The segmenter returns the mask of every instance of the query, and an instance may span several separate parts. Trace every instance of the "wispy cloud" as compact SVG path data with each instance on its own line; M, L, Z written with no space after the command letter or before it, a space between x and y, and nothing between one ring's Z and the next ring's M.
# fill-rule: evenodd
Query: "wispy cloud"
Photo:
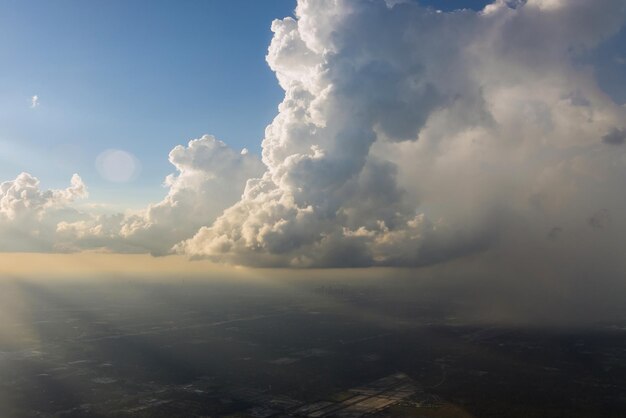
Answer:
M40 102L39 97L38 95L33 95L31 98L31 106L29 106L33 109L36 108L40 106Z

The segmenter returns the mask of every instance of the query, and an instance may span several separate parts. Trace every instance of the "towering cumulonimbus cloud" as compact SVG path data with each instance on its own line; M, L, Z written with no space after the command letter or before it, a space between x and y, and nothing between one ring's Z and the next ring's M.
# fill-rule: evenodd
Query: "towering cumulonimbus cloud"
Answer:
M286 94L277 116L267 128L263 146L264 175L248 181L242 198L215 220L175 247L178 252L235 264L308 267L394 265L416 266L436 262L487 248L511 246L521 237L543 245L563 245L564 239L593 239L586 220L600 209L610 213L626 213L626 194L620 193L626 173L626 148L621 134L626 127L626 111L599 88L589 64L583 64L580 58L622 28L626 13L625 0L498 0L481 11L440 12L411 1L355 0L299 0L295 18L274 21L267 60ZM624 228L622 219L613 228Z

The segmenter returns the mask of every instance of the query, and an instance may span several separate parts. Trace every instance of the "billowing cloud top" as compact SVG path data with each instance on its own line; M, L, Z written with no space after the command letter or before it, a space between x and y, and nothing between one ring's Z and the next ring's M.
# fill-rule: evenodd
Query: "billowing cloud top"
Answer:
M249 181L242 200L177 248L184 253L244 264L302 266L422 265L482 249L519 228L544 236L554 227L579 229L589 214L605 207L612 212L623 213L624 197L615 191L626 172L625 150L605 147L606 143L619 144L624 122L624 108L616 105L598 88L591 71L576 64L576 57L618 31L624 20L625 1L497 1L478 14L469 10L443 14L408 1L299 1L296 17L273 22L274 36L266 58L286 93L277 117L267 129L263 147L264 177Z
M591 65L579 59L621 29L626 16L626 0L498 0L479 13L470 10L442 13L410 1L358 0L299 0L295 17L273 21L267 61L286 93L277 115L264 134L262 161L247 152L236 152L209 135L173 149L169 159L179 172L166 180L169 191L165 199L137 215L91 216L57 222L56 239L65 248L103 247L116 251L149 251L157 255L172 251L228 263L263 266L324 267L389 265L415 266L438 262L484 250L500 250L512 255L524 248L574 255L616 252L625 231L626 196L622 185L626 175L626 108L615 102L599 88Z
M248 179L263 174L263 164L254 156L235 152L225 144L211 136L206 135L201 138L190 141L187 147L179 145L170 152L169 161L177 168L177 174L168 175L164 183L169 189L167 196L160 202L148 206L142 213L124 216L120 214L91 217L74 222L61 222L56 230L66 246L74 245L75 249L86 248L106 248L113 251L126 252L150 252L155 255L163 255L168 253L176 243L193 235L199 228L215 219L223 210L237 201L240 197Z
M27 173L22 173L14 180L0 183L0 251L42 251L61 250L56 241L55 232L55 225L63 219L74 219L79 215L76 211L67 206L76 199L87 197L87 189L81 178L76 173L72 176L70 185L67 189L42 191L38 179Z

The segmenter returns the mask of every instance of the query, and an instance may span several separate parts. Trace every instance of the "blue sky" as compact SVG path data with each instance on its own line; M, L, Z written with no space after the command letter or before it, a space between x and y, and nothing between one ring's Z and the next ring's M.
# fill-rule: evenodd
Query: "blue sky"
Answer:
M271 38L270 25L273 19L292 15L296 0L246 1L189 0L184 2L117 0L94 2L72 0L44 1L3 0L0 6L0 180L12 179L20 172L27 171L40 178L44 187L62 187L73 173L78 172L89 186L93 201L114 200L137 208L164 195L160 183L172 169L166 155L172 147L208 132L237 149L245 147L258 154L265 126L272 120L283 94L264 59ZM112 183L102 179L94 167L95 157L108 148L126 150L137 155L142 167L138 176L129 183ZM462 7L482 8L488 1L430 0L421 3L446 10ZM599 66L602 78L608 80L612 86L619 86L623 76L615 65ZM607 49L596 52L607 62L613 62L617 39ZM626 99L626 87L614 87L614 94ZM40 105L34 109L30 107L32 95L38 95Z
M0 2L0 53L2 64L0 77L0 178L9 179L24 170L42 179L44 187L57 187L65 184L73 172L79 172L91 189L93 199L107 199L113 194L140 201L152 200L164 194L159 185L172 168L166 155L173 146L206 133L212 133L236 148L247 147L257 153L264 128L274 116L282 93L264 59L271 36L270 25L272 19L292 14L294 1L246 2L192 0L174 4L170 1L120 1L90 2L62 0L53 2L16 0ZM112 184L101 180L94 168L95 157L106 148L125 149L137 155L143 165L140 175L130 184ZM32 95L38 95L40 104L36 109L29 108Z

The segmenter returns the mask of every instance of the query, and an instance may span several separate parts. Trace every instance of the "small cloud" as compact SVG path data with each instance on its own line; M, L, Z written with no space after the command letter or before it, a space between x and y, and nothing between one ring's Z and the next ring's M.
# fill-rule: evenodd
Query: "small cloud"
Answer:
M619 64L620 65L626 65L626 58L622 56L618 55L617 54L614 58L615 63Z
M607 144L614 145L623 145L626 141L626 129L613 128L610 132L603 136L602 141Z
M39 107L40 104L39 97L38 95L33 95L31 99L31 105L30 107L34 109L35 108Z
M250 152L249 151L247 148L243 148L240 153L242 154L240 155L246 155Z

